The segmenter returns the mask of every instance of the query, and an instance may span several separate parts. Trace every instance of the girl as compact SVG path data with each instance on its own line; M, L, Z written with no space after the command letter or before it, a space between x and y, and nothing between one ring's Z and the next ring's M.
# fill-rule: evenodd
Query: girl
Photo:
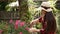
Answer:
M37 19L32 21L31 26L36 23L40 23L38 22L42 23L42 29L39 29L31 28L30 27L29 32L33 31L31 32L40 32L42 34L56 34L56 21L54 17L52 12L52 8L50 7L50 3L46 2L43 2L41 5L41 17Z

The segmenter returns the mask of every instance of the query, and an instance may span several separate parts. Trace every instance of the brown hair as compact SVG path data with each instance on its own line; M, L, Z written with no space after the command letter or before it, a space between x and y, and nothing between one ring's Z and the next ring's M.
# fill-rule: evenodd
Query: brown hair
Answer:
M49 32L50 31L55 32L56 30L56 21L53 15L52 11L50 12L46 12L45 16L44 17L44 22L47 22L47 26L45 30L45 32Z

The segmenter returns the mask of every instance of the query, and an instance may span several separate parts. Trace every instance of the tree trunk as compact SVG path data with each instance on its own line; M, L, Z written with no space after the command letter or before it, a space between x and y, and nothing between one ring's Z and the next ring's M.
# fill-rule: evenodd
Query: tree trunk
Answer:
M19 2L19 6L20 16L20 20L26 21L25 15L26 17L28 10L28 8L27 1L25 0L18 0Z

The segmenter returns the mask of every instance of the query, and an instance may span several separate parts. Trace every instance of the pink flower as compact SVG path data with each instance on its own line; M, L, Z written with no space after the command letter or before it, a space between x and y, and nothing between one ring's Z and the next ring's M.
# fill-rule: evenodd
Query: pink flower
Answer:
M3 30L0 30L0 34L2 34Z
M24 26L25 22L20 22L20 25L21 27Z
M23 34L21 31L19 34Z
M24 26L25 22L21 22L20 20L16 20L15 25L15 29L18 29L18 25L22 26L20 27Z
M18 25L15 25L15 29L17 30L18 29Z
M27 27L24 29L28 31L30 29Z
M18 25L20 21L21 20L16 20L15 25L15 29L18 29Z
M20 21L21 20L16 20L15 24L18 25Z
M10 19L9 23L12 23L13 21L14 20Z

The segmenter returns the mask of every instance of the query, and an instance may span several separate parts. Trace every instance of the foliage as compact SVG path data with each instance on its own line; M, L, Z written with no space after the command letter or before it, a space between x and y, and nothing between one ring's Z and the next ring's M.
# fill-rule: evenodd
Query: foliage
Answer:
M17 20L15 21L15 24L13 20L11 22L13 23L10 23L10 21L9 22L0 22L0 30L3 30L3 34L19 34L21 31L23 34L29 34L29 32L25 28L26 28L26 24L23 24L24 22L20 22L20 20ZM15 29L15 25L17 27L17 29ZM19 23L18 22L19 21ZM16 23L17 23L17 24ZM19 24L20 23L20 24ZM18 26L17 25L18 25Z
M7 2L0 2L0 11L12 11L14 9L15 11L16 7L11 7L7 5L11 4L9 3L16 2L16 0L11 0Z
M29 32L27 30L25 30L26 25L28 26L30 22L36 18L37 15L38 15L38 17L41 16L39 15L40 11L37 11L36 5L39 5L38 7L39 7L41 2L34 2L32 0L28 0L28 7L27 7L27 3L25 1L22 1L22 3L21 3L20 7L22 8L20 9L21 11L20 11L20 15L21 17L20 18L21 18L21 21L25 21L26 22L26 25L23 26L23 27L20 27L20 24L16 24L19 25L19 26L17 26L18 28L17 30L14 28L15 27L15 22L9 23L9 22L2 22L0 23L0 30L3 30L3 34L18 34L20 33L23 32L23 34L29 34ZM56 18L57 18L56 20L59 20L57 21L58 25L60 26L60 19L59 19L60 17L59 18L60 10L59 10L59 7L57 6L57 4L55 4L55 1L51 0L47 2L50 2L52 7L53 7L53 14L55 15ZM13 8L15 11L16 7L10 7L7 5L12 2L0 2L0 12L1 10L6 10L6 11L13 11ZM36 24L36 26L35 26L37 29L43 26L41 24ZM60 30L57 31L57 34L60 34ZM14 1L14 0L11 0L11 1ZM56 6L57 6L57 9ZM27 23L29 23L27 24ZM54 3L53 2L54 2ZM60 27L59 28L60 28Z
M60 1L57 0L55 7L59 10L60 10Z
M0 2L0 12L2 10L6 10L5 7L8 3L9 2Z

